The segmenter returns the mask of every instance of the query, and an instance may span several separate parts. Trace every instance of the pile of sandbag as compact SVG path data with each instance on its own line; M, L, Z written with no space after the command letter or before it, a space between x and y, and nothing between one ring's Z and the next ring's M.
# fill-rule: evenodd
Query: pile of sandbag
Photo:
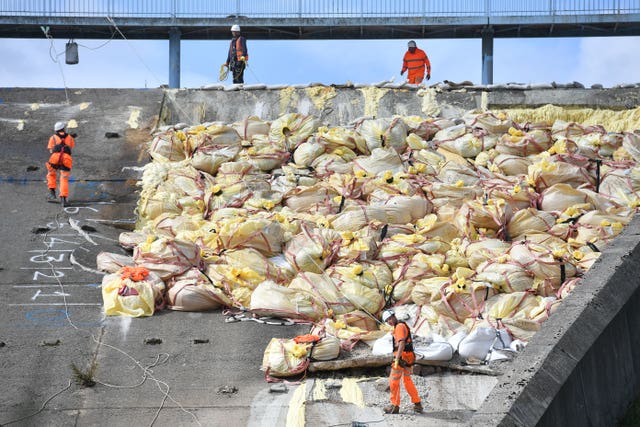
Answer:
M143 170L136 231L121 234L121 245L133 251L130 259L102 254L100 267L111 273L127 267L142 267L164 284L160 297L168 309L192 311L229 307L267 316L311 322L319 336L336 338L345 351L361 340L373 343L388 331L376 321L384 306L415 305L410 325L415 334L464 352L471 359L481 359L487 342L527 341L563 298L574 288L602 251L630 221L640 203L640 133L606 132L606 125L588 126L560 121L518 123L501 112L469 111L457 120L413 117L363 119L348 127L325 127L314 117L291 113L270 123L253 116L232 124L208 123L182 128L168 127L158 132L148 147L153 160ZM265 364L271 372L297 372L305 363L306 352L280 340L271 345ZM108 314L150 315L151 296L141 311L109 309ZM450 339L463 336L468 340L452 344ZM122 289L121 278L108 289ZM450 352L442 345L435 358Z

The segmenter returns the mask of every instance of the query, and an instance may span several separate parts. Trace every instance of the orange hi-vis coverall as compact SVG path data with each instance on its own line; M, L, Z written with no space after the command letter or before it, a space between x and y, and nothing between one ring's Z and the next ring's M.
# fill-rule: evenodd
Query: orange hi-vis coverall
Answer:
M71 151L75 146L75 140L70 134L64 134L63 138L59 134L55 134L49 139L48 148L51 154L49 160L46 165L48 171L47 176L47 185L50 190L56 190L57 171L60 171L60 197L68 197L68 181L73 162Z
M405 348L401 355L404 366L398 366L394 363L392 366L389 380L391 399L391 404L395 406L400 406L400 380L403 380L404 386L410 397L413 404L421 403L421 399L411 377L412 373L412 366L415 361L415 355L413 351L412 340L409 328L404 322L399 322L394 326L393 339L394 361L397 357L398 343L403 340L405 341Z
M416 48L414 52L407 51L404 56L401 74L408 70L408 83L415 84L419 84L423 81L425 74L425 66L428 75L430 75L431 67L430 62L426 54L423 50Z

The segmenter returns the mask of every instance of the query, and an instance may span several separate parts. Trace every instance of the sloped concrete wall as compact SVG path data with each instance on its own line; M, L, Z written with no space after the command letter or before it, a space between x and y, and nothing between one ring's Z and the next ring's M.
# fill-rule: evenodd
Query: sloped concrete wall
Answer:
M277 88L149 90L116 90L110 89L64 90L0 88L0 131L4 162L0 162L0 179L44 180L43 167L47 157L46 142L56 121L74 119L78 124L77 162L73 174L80 179L106 179L122 177L123 167L145 164L144 145L156 125L213 121L233 122L254 114L269 121L288 111L316 115L329 125L343 125L364 116L419 115L437 113L446 115L477 108L537 107L548 103L569 107L634 108L640 105L640 88L596 89L566 88L559 89L461 88L453 90L418 90L414 88L364 87L317 87ZM471 421L470 425L612 425L640 390L640 285L640 238L638 234L640 220L636 218L598 260L583 282L560 306L504 375ZM117 132L120 138L106 138L106 132ZM28 170L37 164L41 170Z

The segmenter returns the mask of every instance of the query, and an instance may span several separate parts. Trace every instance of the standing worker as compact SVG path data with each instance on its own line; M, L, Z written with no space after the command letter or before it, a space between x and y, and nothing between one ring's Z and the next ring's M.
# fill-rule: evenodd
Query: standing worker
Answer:
M68 190L68 181L73 162L71 152L75 145L74 137L66 132L67 123L63 122L57 122L54 126L54 135L51 136L48 142L48 149L51 154L49 160L46 165L48 171L47 176L47 183L50 193L48 199L50 201L57 201L56 188L57 172L60 171L60 200L63 206L67 206Z
M412 40L408 42L408 51L404 54L402 70L400 74L403 75L408 69L408 83L413 84L421 84L425 75L425 66L426 68L426 77L429 81L431 68L429 59L424 51L418 48L415 41Z
M410 329L406 323L398 321L392 309L387 309L382 314L382 320L393 327L393 353L394 357L391 369L389 380L391 399L391 405L384 408L384 412L388 414L398 414L400 403L400 382L401 378L414 406L414 411L421 414L423 410L420 397L411 377L412 373L412 367L415 361L415 357Z
M244 83L243 77L244 71L247 65L248 57L248 51L245 38L239 34L241 30L239 25L232 25L231 30L233 37L230 43L227 60L225 64L231 71L233 76L233 84L240 84Z

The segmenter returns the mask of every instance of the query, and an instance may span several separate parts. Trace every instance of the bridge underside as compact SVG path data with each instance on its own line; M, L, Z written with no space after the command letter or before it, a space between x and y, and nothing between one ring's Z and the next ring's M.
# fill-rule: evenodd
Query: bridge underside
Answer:
M484 30L491 28L495 38L545 37L640 36L640 15L597 15L571 16L561 15L557 16L515 17L501 16L496 17L432 18L413 17L347 18L289 18L283 19L234 17L210 19L192 18L169 19L165 18L112 18L118 28L128 39L167 39L171 29L179 29L182 39L199 40L229 39L229 27L236 23L241 25L245 36L251 39L391 39L418 38L480 38ZM44 38L41 26L49 27L49 34L55 38L100 39L112 38L116 29L106 17L64 17L20 16L16 17L0 17L0 38Z

